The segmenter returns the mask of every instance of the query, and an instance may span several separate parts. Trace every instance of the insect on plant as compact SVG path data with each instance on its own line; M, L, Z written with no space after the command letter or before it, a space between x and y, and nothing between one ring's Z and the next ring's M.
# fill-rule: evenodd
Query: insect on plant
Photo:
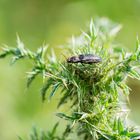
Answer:
M42 100L46 100L46 95L50 99L57 93L62 94L58 103L58 107L64 106L64 107L68 107L69 112L56 113L57 116L67 121L64 131L59 136L56 134L56 130L59 124L56 124L51 132L44 132L39 135L35 128L31 140L140 140L140 130L132 126L128 121L128 111L127 107L130 90L126 81L128 77L140 80L140 73L139 69L140 63L140 43L137 37L136 48L133 52L126 52L120 45L115 43L114 40L121 27L120 25L103 18L90 22L90 27L88 31L81 34L80 37L74 38L71 43L67 45L64 50L68 51L71 56L65 61L60 61L54 54L45 56L45 51L47 51L46 47L39 48L35 53L25 48L24 45L18 37L17 42L17 47L13 48L7 46L3 48L3 52L0 54L0 58L3 58L9 55L13 55L12 64L21 59L26 58L32 60L33 64L32 71L28 73L27 86L28 88L34 79L39 75L41 75L43 80L41 91Z
M67 59L67 62L70 63L83 63L87 64L98 63L102 61L102 60L99 56L91 54L81 54L77 56L73 56Z

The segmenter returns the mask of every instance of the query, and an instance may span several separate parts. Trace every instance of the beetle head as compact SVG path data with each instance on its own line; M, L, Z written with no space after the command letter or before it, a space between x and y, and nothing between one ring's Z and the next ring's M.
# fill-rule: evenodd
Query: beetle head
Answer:
M79 58L75 56L73 56L67 59L68 64L69 63L75 63L79 62Z

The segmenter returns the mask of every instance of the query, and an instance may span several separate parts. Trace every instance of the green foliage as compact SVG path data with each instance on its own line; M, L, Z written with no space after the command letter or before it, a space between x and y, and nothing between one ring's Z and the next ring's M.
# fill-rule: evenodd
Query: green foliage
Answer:
M0 58L3 58L9 55L13 55L11 62L11 64L13 64L17 61L24 58L27 58L33 61L34 62L34 66L31 72L28 73L28 77L27 86L28 88L37 75L41 73L44 78L45 78L46 69L45 60L45 53L47 49L47 46L45 46L41 48L38 49L35 53L30 51L31 50L25 49L24 45L21 41L19 37L17 35L17 47L15 48L11 48L7 46L6 45L3 49L3 53L1 55L0 53Z
M56 123L52 130L50 131L45 131L47 132L43 131L42 131L39 133L36 127L33 127L33 128L32 132L30 136L30 140L66 140L62 137L61 139L60 137L56 135L56 130L59 124L60 123ZM19 137L19 140L21 140L23 139Z
M58 113L57 116L66 120L69 121L68 127L66 129L64 136L73 135L76 133L79 139L88 140L134 140L140 138L140 133L134 128L127 123L128 110L126 106L129 98L129 88L126 83L128 77L134 78L140 80L140 75L138 71L140 56L140 46L139 41L137 38L136 49L133 53L128 53L118 44L114 43L114 39L121 27L121 26L110 21L106 19L101 19L94 22L91 20L90 24L90 28L88 32L83 32L80 36L76 38L72 38L72 42L65 47L66 53L70 56L82 54L96 54L102 58L102 62L94 64L74 63L69 63L65 60L62 62L58 62L59 58L52 57L48 57L47 63L44 57L45 49L43 48L39 49L36 53L34 53L24 48L20 40L18 39L18 48L4 48L3 52L0 56L2 58L10 54L14 55L12 63L22 58L26 57L32 60L35 65L31 73L29 73L28 78L27 86L29 86L32 81L38 74L42 74L44 78L45 82L42 88L41 92L43 102L45 99L47 93L50 99L57 93L58 88L62 97L59 102L58 107L66 103L70 104L70 114ZM50 140L46 136L44 139L38 138L40 140ZM37 137L35 132L33 137ZM75 133L71 131L75 129Z
M56 135L56 129L58 125L58 123L56 123L56 124L52 130L52 131L44 133L46 132L42 131L41 134L38 134L38 132L36 128L34 126L33 131L34 132L30 135L30 139L33 140L40 140L38 139L43 140L47 140L45 139L50 140L59 140L60 138L54 135Z

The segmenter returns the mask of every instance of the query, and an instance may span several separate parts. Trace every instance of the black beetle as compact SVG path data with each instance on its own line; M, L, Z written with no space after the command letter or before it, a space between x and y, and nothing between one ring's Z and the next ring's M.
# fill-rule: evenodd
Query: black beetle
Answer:
M67 62L70 63L83 63L87 64L98 63L102 61L102 60L99 56L91 54L81 54L77 56L73 56L67 59Z

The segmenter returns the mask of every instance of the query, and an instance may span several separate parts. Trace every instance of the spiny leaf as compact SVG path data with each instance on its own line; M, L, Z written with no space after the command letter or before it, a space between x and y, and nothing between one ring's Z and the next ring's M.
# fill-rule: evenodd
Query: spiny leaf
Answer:
M50 100L52 98L59 87L60 85L60 83L58 83L54 85L52 90L50 94L50 98L49 96Z
M62 104L65 104L67 100L70 96L68 92L66 92L61 98L57 106L58 109Z
M45 84L43 86L41 90L42 101L46 100L45 99L46 93L49 88L53 83L53 79L49 78Z
M139 140L140 138L140 133L136 132L129 132L128 135L131 139L134 139Z
M136 44L136 48L135 52L137 53L140 52L140 44L138 36L137 37Z
M140 75L137 71L133 70L132 69L129 73L129 75L132 79L133 78L140 80Z
M73 121L74 119L74 118L63 113L58 113L55 115L66 120L70 120Z
M86 39L87 38L89 40L91 40L91 38L87 33L83 32L82 32Z
M35 67L36 68L33 68L32 72L28 72L27 85L28 88L30 86L32 82L41 71L39 70Z
M124 126L120 118L119 118L117 122L118 126L118 130L120 134L121 133L124 131Z
M97 31L94 24L93 19L91 19L90 24L90 33L93 41L95 39L97 35Z
M6 57L9 53L8 52L4 52L0 54L0 58L2 58Z
M31 140L39 140L38 132L37 131L36 127L33 127L33 131L31 135L30 136Z
M59 124L59 122L57 122L53 128L53 131L52 129L51 135L54 135L56 132L57 128Z
M110 33L109 33L111 37L115 37L122 27L121 25L116 25L115 27L111 29Z
M25 51L24 47L24 43L20 40L19 36L17 34L17 46L19 49L20 50L22 51L20 52L24 52Z
M12 65L16 63L16 61L17 61L23 57L21 56L14 56L11 61L10 64Z

